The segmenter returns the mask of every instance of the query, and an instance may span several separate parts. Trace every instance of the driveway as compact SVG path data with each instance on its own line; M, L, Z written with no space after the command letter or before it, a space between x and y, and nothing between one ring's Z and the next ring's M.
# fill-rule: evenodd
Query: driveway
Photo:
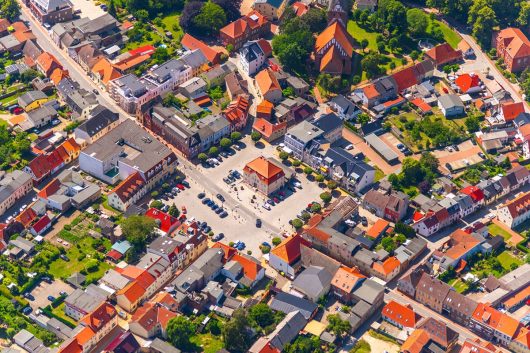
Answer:
M386 175L397 172L400 168L399 164L393 166L389 164L374 150L364 141L365 140L348 129L344 127L343 132L343 138L345 139L354 146L354 150L357 150L363 153L371 162L370 164L374 165L380 168Z

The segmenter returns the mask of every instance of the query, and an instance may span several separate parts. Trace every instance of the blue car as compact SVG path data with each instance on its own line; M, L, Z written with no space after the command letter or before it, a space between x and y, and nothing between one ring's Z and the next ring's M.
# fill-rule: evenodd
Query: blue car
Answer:
M240 242L236 248L241 251L242 250L245 248L245 244L244 242Z
M262 242L262 246L272 248L272 246L267 242Z

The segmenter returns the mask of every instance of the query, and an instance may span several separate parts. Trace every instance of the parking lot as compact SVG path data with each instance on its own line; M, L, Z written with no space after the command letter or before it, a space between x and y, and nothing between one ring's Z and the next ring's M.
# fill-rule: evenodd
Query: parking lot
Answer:
M81 17L87 17L91 19L94 19L106 13L100 6L96 5L96 1L88 0L72 0L75 10L79 10L82 12L78 15Z
M42 280L39 285L35 287L31 293L35 300L28 300L31 307L34 310L45 307L51 303L48 299L48 296L52 296L57 299L63 291L70 295L74 290L73 288L61 280L57 279L50 284Z
M446 165L448 162L454 170L464 169L467 166L476 164L482 162L483 158L478 155L481 151L479 146L475 145L469 140L465 141L458 145L458 152L451 148L448 148L441 150L434 151L433 154L439 159L440 165L440 169L448 173L450 172Z
M259 258L259 246L263 241L271 242L272 238L283 232L291 233L293 229L289 224L289 220L295 218L307 204L313 201L320 201L319 195L324 191L314 182L310 182L303 174L298 176L302 189L293 193L285 189L285 200L278 205L272 206L270 211L262 207L266 197L255 192L243 182L241 178L233 184L229 185L223 181L230 170L238 170L241 174L245 164L260 156L271 157L275 155L276 151L274 146L260 143L257 148L248 138L242 142L247 146L232 156L223 159L219 166L207 168L197 165L197 169L191 170L187 167L182 168L182 172L187 175L191 188L183 191L164 203L170 205L174 202L177 207L186 206L189 217L194 217L201 221L206 221L215 234L222 233L226 236L222 241L226 243L239 240L245 242L246 250L250 250ZM220 218L211 208L199 201L197 194L205 191L205 196L213 200L229 214L226 218ZM209 193L201 185L206 181L212 184ZM263 222L262 228L256 228L256 221L259 217ZM220 201L216 196L218 192L224 196L225 202ZM197 182L201 178L201 183ZM251 201L255 195L255 200Z

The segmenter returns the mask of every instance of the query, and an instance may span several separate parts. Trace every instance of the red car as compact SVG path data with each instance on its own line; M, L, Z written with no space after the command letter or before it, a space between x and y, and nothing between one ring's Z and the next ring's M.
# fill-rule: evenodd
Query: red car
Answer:
M279 203L280 201L278 198L274 197L273 200L275 203Z
M20 107L18 107L13 110L13 114L18 115L23 113L25 111Z
M176 185L177 188L181 190L185 190L185 189L184 185L179 183L179 184Z

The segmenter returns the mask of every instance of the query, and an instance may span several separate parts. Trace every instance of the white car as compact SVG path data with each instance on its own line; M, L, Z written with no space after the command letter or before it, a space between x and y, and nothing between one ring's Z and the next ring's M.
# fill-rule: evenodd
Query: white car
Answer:
M270 211L271 210L271 206L269 204L265 203L262 205L263 208Z
M347 150L352 150L353 149L353 145L351 144L348 145L344 148Z
M297 188L302 189L302 184L299 182L294 182L293 185Z

